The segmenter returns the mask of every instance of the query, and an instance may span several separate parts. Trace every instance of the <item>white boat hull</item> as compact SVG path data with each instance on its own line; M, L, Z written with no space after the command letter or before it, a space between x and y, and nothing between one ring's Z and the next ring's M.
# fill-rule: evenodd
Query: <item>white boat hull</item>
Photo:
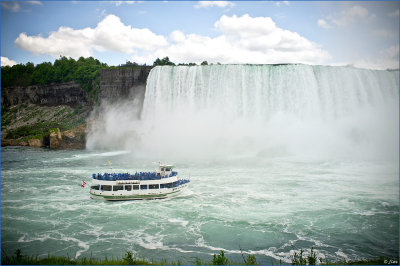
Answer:
M110 201L138 200L161 199L170 198L168 197L173 197L179 194L189 185L185 184L178 187L172 188L155 189L151 191L145 191L141 190L135 191L107 191L95 190L91 189L90 194L92 199L98 199Z

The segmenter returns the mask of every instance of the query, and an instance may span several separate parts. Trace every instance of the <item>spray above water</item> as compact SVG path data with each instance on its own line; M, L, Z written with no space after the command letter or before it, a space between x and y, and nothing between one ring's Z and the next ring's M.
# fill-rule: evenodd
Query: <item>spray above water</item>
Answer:
M213 65L211 66L178 67L165 66L153 68L148 77L146 92L140 119L137 115L137 111L131 102L127 102L114 105L103 104L99 109L99 119L92 123L88 133L87 147L91 149L132 150L135 155L154 158L173 158L208 159L223 158L295 156L320 159L338 157L398 160L399 96L399 71L366 70L347 67L314 66L302 65Z

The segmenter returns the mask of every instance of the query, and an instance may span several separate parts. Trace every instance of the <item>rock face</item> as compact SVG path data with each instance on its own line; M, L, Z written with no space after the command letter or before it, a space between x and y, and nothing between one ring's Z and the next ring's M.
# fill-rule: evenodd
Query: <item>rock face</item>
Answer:
M24 140L14 139L2 139L1 142L1 146L29 146L29 143L28 142Z
M83 149L85 148L86 138L86 128L85 124L70 130L65 131L61 133L62 137L62 141L59 147L59 148L64 149Z
M144 67L131 67L112 69L106 69L100 71L100 84L99 99L107 101L111 103L122 100L128 100L133 102L139 108L137 109L141 111L143 103L146 87L147 78L150 72L153 67L152 66Z
M50 148L54 148L52 149L58 148L61 144L62 139L60 130L57 128L58 129L54 129L50 130L49 138L50 140Z
M69 82L67 83L45 85L38 85L23 87L7 87L1 89L1 106L11 106L21 104L33 104L48 105L52 106L57 105L69 105L73 106L78 105L89 105L88 95L77 82Z
M39 139L33 138L35 139L29 139L28 141L28 145L31 147L42 147L46 146L44 144L44 139L42 138L43 139Z

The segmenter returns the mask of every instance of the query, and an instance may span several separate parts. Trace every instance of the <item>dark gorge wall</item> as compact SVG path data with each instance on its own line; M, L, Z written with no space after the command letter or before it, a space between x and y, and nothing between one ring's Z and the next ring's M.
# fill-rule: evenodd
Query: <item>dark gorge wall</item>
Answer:
M100 84L99 99L108 101L113 102L124 99L137 100L141 105L143 102L146 86L147 78L152 68L151 65L147 67L126 67L114 69L105 69L100 71Z
M89 102L87 93L83 90L79 84L75 82L67 82L69 83L64 83L45 85L36 85L24 87L7 87L1 89L1 106L11 106L23 104L34 104L55 106L56 105L87 105Z

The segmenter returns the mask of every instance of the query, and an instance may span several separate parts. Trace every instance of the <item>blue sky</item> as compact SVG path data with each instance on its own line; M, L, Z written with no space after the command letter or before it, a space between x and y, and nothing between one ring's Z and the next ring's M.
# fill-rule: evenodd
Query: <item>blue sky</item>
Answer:
M182 63L207 61L211 63L255 63L259 64L282 63L296 63L334 65L344 65L351 64L358 67L379 69L392 68L399 68L399 2L369 1L315 1L309 2L295 1L44 1L1 1L1 65L31 62L36 64L46 61L53 61L61 55L74 58L92 56L110 65L124 64L126 60L150 64L157 58L168 56L173 62Z

